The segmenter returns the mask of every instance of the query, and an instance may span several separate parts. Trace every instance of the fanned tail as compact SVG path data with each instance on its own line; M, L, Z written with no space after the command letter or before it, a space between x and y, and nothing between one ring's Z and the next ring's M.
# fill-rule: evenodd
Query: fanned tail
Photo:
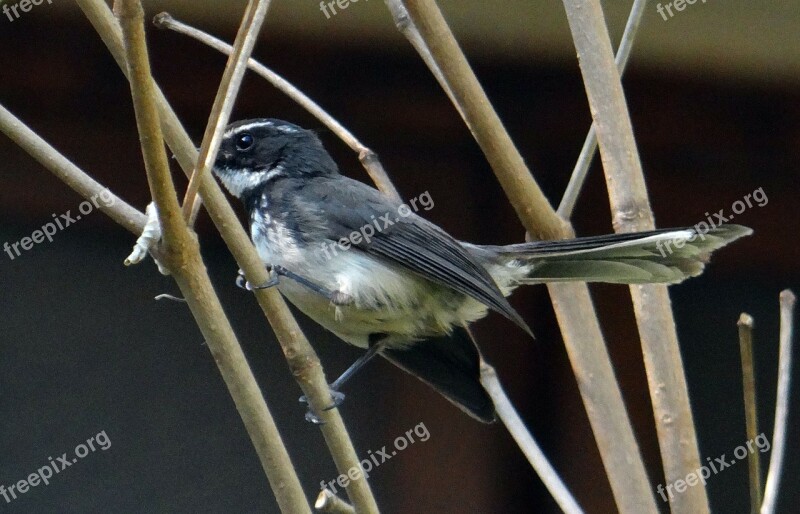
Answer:
M713 228L704 233L693 228L671 229L578 238L564 241L539 241L505 246L473 247L477 255L494 255L489 268L498 284L512 287L516 285L560 281L580 281L628 284L651 283L677 283L701 273L712 252L742 237L752 234L752 230L744 226L729 224Z

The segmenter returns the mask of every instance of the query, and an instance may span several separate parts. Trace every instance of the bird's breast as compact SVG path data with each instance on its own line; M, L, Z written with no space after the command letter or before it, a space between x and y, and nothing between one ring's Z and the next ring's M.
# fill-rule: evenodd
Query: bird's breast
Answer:
M274 218L269 212L256 210L251 215L251 238L263 262L269 265L281 265L287 267L292 263L302 259L301 242L298 236L283 222Z
M486 306L450 289L433 283L398 264L364 252L356 248L343 249L330 240L310 242L267 211L254 211L251 217L251 237L262 260L267 265L279 265L329 291L343 293L353 299L349 305L335 305L327 298L303 285L285 277L280 278L279 290L287 299L308 316L347 342L365 348L371 333L388 333L391 346L401 346L423 338L448 333L452 328L486 315Z

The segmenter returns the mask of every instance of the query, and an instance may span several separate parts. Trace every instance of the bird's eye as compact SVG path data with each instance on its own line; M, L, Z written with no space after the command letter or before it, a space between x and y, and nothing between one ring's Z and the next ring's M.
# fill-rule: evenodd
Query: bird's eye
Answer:
M238 150L243 151L249 149L254 144L254 139L252 135L248 133L245 133L238 136L236 140L236 146Z

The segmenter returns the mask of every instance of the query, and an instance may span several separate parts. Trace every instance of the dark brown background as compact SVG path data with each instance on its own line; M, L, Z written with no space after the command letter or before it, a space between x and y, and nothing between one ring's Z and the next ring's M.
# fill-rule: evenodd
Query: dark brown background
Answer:
M94 454L8 505L0 498L0 512L275 512L277 507L233 405L186 307L152 301L153 295L177 289L149 263L130 269L121 265L135 239L96 212L13 261L0 253L0 482L8 486L103 429L113 443L109 451ZM756 353L761 429L771 434L777 349L777 294L783 287L798 287L797 163L800 158L800 97L794 80L767 71L763 80L753 80L751 68L720 70L633 63L624 83L658 225L692 225L762 186L770 203L748 210L735 220L755 228L755 236L719 253L706 274L671 290L703 458L728 455L745 440L736 320L742 310L757 319ZM495 244L521 241L523 232L476 144L418 58L393 33L383 44L367 37L311 37L313 30L295 30L283 9L282 23L269 24L255 54L321 103L376 151L407 199L429 190L436 207L425 215L461 239ZM371 483L385 512L557 512L557 508L501 425L483 426L468 418L424 385L380 361L348 385L342 411L360 454L379 449L421 422L431 434L373 472ZM12 23L0 17L0 101L76 163L142 210L148 198L127 84L87 22L73 12L41 8ZM476 326L480 341L521 414L587 512L612 512L613 501L544 287L516 293L512 301L537 332L535 342L494 314ZM591 120L575 58L526 59L507 49L467 43L466 50L489 95L547 195L557 204ZM237 269L205 216L198 224L208 267L284 435L309 497L336 474L318 430L302 421L299 392L256 305L232 284ZM594 299L653 485L663 482L648 393L627 288L593 285ZM76 212L81 199L4 138L0 136L0 242L15 242L50 220L51 213ZM182 36L150 30L154 73L194 139L199 142L225 60ZM315 129L321 125L257 77L247 77L234 117L276 116ZM600 168L596 164L574 218L580 235L610 232L609 209ZM716 512L747 512L747 468L741 463L709 479L709 496ZM303 319L331 377L359 354ZM784 512L798 502L798 431L794 410L781 497ZM324 128L321 135L345 174L367 180L355 157ZM356 24L356 3L340 15L342 24ZM209 21L216 32L231 40L234 27ZM644 33L666 26L650 12ZM678 18L668 28L681 32ZM302 16L322 16L307 8ZM700 60L725 59L723 53ZM304 17L290 21L303 28Z

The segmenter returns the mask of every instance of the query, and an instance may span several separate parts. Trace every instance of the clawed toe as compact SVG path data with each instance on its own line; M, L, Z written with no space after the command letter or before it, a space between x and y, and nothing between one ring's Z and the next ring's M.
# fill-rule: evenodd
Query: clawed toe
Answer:
M238 288L244 289L248 291L252 291L269 288L278 285L279 281L277 274L272 276L263 284L259 286L253 286L250 282L245 279L244 274L240 271L240 272L236 279L236 284Z
M341 392L331 389L331 398L333 402L330 406L322 410L326 411L331 410L340 406L344 402L345 398L345 394Z
M326 423L320 418L309 408L305 415L305 420L310 423L317 425L322 425Z
M241 289L249 289L248 287L249 283L246 280L243 274L240 273L237 277L235 282L237 287Z
M330 391L332 404L327 407L323 408L323 411L328 411L338 407L344 402L345 394L332 389ZM313 411L310 405L305 415L305 418L308 422L319 425L325 423ZM307 397L304 395L299 398L299 403L309 404Z

